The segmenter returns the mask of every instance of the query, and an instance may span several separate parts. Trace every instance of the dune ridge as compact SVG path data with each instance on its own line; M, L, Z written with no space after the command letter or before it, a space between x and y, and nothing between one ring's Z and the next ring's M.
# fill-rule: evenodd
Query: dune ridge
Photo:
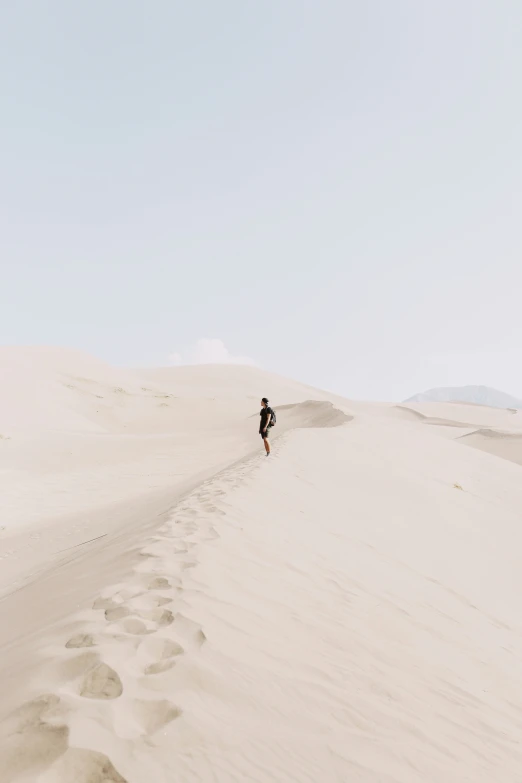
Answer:
M513 432L496 430L488 428L481 428L463 436L459 440L459 442L516 463L522 465L522 432Z

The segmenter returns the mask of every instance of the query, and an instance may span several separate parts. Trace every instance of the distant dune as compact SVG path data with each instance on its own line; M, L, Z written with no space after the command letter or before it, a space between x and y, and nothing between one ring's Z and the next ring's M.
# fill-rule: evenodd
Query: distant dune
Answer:
M522 432L508 432L489 429L480 429L461 437L460 442L473 447L516 463L522 466Z
M479 405L502 408L522 408L522 401L508 394L490 387L469 385L461 387L444 387L434 388L422 393L416 394L404 402L462 402Z
M118 369L71 350L0 348L0 663L4 677L0 713L0 783L231 783L236 780L263 783L415 783L519 781L521 769L522 637L520 633L522 468L522 412L459 402L411 402L402 405L356 402L250 367L220 365L133 370ZM266 459L258 433L259 397L267 395L278 412L271 457Z

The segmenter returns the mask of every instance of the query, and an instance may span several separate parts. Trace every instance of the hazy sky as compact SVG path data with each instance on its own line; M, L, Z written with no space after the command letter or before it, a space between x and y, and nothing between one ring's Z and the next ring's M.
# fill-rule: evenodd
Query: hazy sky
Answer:
M0 343L65 344L87 351L116 364L143 365L249 357L263 367L357 398L400 399L432 386L485 383L522 397L522 2L518 0L154 0L19 1L3 4L0 25Z

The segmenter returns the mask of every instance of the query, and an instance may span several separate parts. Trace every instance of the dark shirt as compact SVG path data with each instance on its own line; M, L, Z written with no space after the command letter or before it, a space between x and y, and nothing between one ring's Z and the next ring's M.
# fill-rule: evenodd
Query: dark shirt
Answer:
M260 412L260 432L264 431L267 426L267 421L269 417L273 412L270 407L264 407Z

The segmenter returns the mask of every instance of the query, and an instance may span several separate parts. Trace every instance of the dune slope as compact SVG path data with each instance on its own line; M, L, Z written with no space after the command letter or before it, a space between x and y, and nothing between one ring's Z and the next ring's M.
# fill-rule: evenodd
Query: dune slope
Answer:
M128 561L114 582L107 579L72 612L46 629L44 646L23 700L0 724L0 781L7 783L144 783L151 780L227 783L238 780L269 782L350 780L359 783L440 783L451 780L518 782L522 765L519 740L522 723L522 639L519 616L522 485L519 466L437 436L433 427L362 416L333 423L325 407L315 426L289 430L276 441L273 457L246 457L198 485L172 508L158 528L131 542L120 542L118 555Z
M188 367L133 371L109 366L92 357L68 349L38 348L0 348L0 563L0 596L33 580L49 565L58 565L64 553L103 535L110 536L127 525L138 505L143 517L151 518L194 484L259 447L257 423L260 396L268 393L276 405L287 402L300 403L312 398L325 402L329 395L297 383L248 367ZM299 423L305 413L294 413L286 419L284 412L279 416L277 432Z
M473 447L516 463L522 466L522 432L517 432L501 431L485 428L483 428L463 436L459 440L460 443Z

